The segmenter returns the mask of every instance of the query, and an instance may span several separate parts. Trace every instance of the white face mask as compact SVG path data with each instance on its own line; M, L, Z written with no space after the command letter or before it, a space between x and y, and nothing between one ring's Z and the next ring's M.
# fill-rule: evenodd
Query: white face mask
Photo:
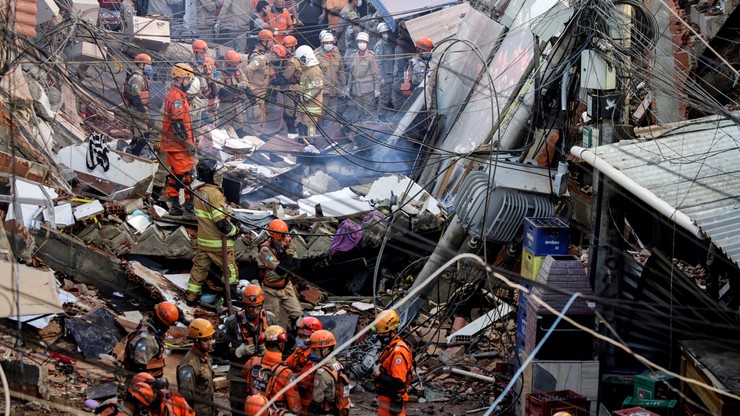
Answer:
M389 37L390 36L386 33L384 33L381 35L383 40L388 41Z
M360 51L364 51L366 50L368 45L367 43L363 41L364 42L358 42L358 47Z
M329 52L333 50L334 45L332 44L325 44L324 43L323 48L326 52Z
M363 3L363 1L362 0L358 0L357 3L357 7L361 7Z

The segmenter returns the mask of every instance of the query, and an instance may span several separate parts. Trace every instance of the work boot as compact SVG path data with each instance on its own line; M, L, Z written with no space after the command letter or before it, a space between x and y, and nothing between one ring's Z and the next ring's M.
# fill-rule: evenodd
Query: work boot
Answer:
M186 221L196 221L196 217L194 211L194 203L192 199L187 199L183 205L182 209L183 207L182 219Z
M180 203L179 198L180 197L168 197L167 199L170 204L170 208L168 214L172 216L182 216L183 214L183 208Z

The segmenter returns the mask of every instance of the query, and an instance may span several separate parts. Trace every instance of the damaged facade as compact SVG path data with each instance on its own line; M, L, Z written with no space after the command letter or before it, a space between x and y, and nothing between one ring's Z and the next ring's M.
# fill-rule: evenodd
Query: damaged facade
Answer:
M223 95L211 97L193 130L195 160L212 159L224 165L222 186L237 232L233 243L240 289L263 280L259 252L271 239L269 225L275 218L286 222L297 262L288 274L305 317L316 317L341 345L360 334L351 345L333 350L350 379L351 414L375 414L380 341L365 332L381 311L393 309L400 315L400 333L415 357L405 390L407 414L596 415L732 415L740 413L738 292L738 183L737 177L738 96L737 1L578 1L542 0L457 2L372 0L330 26L343 54L351 55L355 32L368 32L371 50L388 27L393 53L376 58L392 60L389 93L379 91L370 105L349 86L324 85L325 97L336 87L335 107L325 98L312 136L293 129L302 105L295 85L275 83L242 91L242 128L218 119L228 112ZM169 212L163 193L167 162L158 151L173 64L196 63L194 39L204 39L219 71L227 71L226 52L237 50L243 74L251 74L260 26L249 25L241 39L198 1L186 1L164 14L142 12L142 1L3 1L0 88L0 185L2 289L0 357L12 399L12 414L78 414L124 392L126 375L113 353L114 346L161 302L177 304L182 321L167 332L164 378L177 391L176 367L193 344L187 325L201 317L214 325L213 400L219 414L244 414L229 402L229 358L225 323L231 309L242 310L239 293L226 297L222 270L213 265L199 303L186 303L192 261L198 250L198 223ZM143 154L131 155L129 144L137 140L132 113L123 102L124 87L140 53L150 54L148 144ZM314 1L295 4L297 44L319 49L324 21L310 22ZM435 45L418 85L401 93L410 59L423 60L425 51L413 47L423 37ZM257 21L251 2L245 2L244 22ZM252 95L264 101L265 116L253 111ZM294 323L283 313L278 324L289 329ZM468 257L443 270L442 266L461 254Z

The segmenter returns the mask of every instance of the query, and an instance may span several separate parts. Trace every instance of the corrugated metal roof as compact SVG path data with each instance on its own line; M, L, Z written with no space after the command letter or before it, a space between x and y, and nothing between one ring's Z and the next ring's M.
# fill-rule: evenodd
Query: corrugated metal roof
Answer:
M403 20L412 16L429 12L447 5L460 3L460 0L372 0L373 3L389 25L392 31L396 30L398 20Z
M740 126L729 120L712 117L693 123L680 123L654 133L646 133L640 140L624 141L591 149L597 155L640 185L688 216L701 230L737 264L740 260L740 144L737 140L740 136Z
M451 7L443 8L442 10L406 21L405 25L414 43L421 37L428 37L437 45L440 41L456 34L461 23L471 9L470 3L463 3Z

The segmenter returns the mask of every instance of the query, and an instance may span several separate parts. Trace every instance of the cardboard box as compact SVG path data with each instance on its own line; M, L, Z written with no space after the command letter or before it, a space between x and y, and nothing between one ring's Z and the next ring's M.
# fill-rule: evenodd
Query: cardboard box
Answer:
M170 25L169 21L137 16L133 16L129 25L127 25L127 33L131 36L134 43L143 48L159 51L165 51L171 42L170 35Z

